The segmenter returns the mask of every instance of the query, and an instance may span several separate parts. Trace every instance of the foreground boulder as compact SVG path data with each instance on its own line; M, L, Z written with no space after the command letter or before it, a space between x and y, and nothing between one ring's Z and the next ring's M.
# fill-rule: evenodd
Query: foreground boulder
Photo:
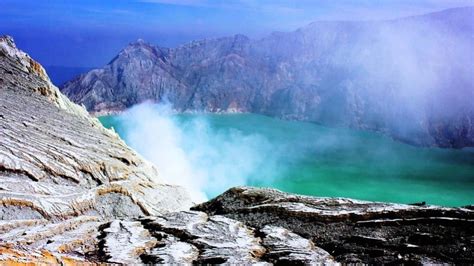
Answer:
M470 208L447 208L435 206L420 206L362 201L342 198L318 198L285 193L272 189L262 189L247 187L237 187L230 190L210 201L193 207L194 210L203 211L211 215L220 215L240 221L249 226L265 231L268 226L278 226L311 240L318 246L327 251L339 262L354 263L358 262L369 263L387 263L391 262L402 263L412 262L421 263L474 263L474 211Z

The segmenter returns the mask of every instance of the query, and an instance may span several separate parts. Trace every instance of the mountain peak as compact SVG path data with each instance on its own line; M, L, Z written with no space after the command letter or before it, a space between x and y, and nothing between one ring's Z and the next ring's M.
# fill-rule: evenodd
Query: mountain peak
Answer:
M123 49L121 53L127 53L125 54L140 52L144 52L144 50L147 54L148 52L157 53L156 51L161 49L159 47L152 44L148 42L143 39L140 38L135 41L131 42Z
M12 48L16 48L16 46L12 37L8 35L2 35L4 36L0 36L0 42L4 43L11 47Z
M134 42L137 44L145 44L146 43L144 39L140 38L139 38Z
M0 37L0 55L8 57L15 61L20 68L25 72L34 73L44 80L49 82L49 78L46 73L43 67L24 52L17 48L15 44L14 40L11 36L5 35Z
M115 57L111 60L109 64L119 59L124 58L127 60L131 58L137 59L163 58L166 56L167 50L166 48L161 48L150 43L140 38L135 41L130 43Z
M130 43L129 46L151 46L149 47L154 46L143 39L142 38L138 38L138 39Z

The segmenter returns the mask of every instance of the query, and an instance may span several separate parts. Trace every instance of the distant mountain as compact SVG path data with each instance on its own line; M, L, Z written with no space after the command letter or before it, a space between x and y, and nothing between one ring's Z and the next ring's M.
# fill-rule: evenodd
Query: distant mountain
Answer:
M48 73L51 80L56 86L59 86L70 80L83 73L85 73L93 69L92 67L77 67L57 66L46 66L44 67Z
M315 22L290 33L276 32L263 39L252 40L243 35L192 42L173 49L158 47L139 40L126 47L107 65L102 68L92 70L65 84L62 89L73 101L84 104L89 111L97 114L121 111L135 104L148 100L157 102L170 101L178 111L243 112L254 112L283 118L310 121L332 126L342 126L379 131L400 140L418 145L449 147L474 146L474 7L452 9L430 14L387 21L369 21L359 22L339 21Z

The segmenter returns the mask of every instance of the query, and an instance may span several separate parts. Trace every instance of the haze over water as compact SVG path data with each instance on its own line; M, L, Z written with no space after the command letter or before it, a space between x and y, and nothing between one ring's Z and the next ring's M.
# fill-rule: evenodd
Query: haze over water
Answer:
M253 114L173 114L163 107L147 105L133 108L122 115L101 117L101 122L107 127L113 127L126 142L157 166L164 180L187 186L197 201L216 196L232 186L251 185L277 188L287 192L326 197L348 197L357 199L405 203L426 202L430 204L449 206L462 206L474 203L474 149L460 150L416 147L396 141L376 133L338 128L329 128L310 123L281 120Z

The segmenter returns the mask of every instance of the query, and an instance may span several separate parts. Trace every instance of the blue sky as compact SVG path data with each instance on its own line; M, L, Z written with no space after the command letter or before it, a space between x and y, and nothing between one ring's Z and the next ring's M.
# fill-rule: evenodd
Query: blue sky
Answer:
M45 65L82 66L100 66L106 63L122 48L128 43L139 38L161 46L172 47L196 39L209 38L230 35L238 33L245 34L253 38L258 38L273 31L290 31L316 20L380 20L426 13L453 7L474 5L474 0L134 0L127 1L121 0L84 0L80 1L70 0L0 0L0 34L8 34L13 36L19 46Z

